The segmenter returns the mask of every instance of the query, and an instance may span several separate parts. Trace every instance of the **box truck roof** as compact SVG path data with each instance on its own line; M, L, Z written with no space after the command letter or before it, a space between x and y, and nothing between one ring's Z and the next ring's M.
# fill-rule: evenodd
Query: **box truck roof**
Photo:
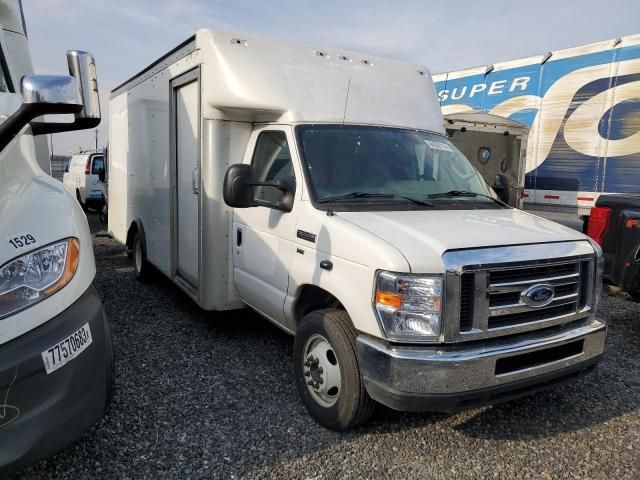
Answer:
M427 69L413 64L331 48L322 48L257 37L204 29L116 89L112 93L112 98L130 90L132 94L137 85L193 52L199 51L202 73L202 113L205 118L218 118L231 120L297 122L337 122L388 125L442 132L442 119L430 73Z

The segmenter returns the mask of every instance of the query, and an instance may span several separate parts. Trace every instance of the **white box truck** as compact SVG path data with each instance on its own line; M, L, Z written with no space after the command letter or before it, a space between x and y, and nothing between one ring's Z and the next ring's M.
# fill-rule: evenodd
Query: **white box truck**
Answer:
M607 326L595 315L600 291L601 251L583 234L505 205L446 136L439 104L429 71L416 65L350 52L203 29L111 93L109 228L133 255L135 272L140 279L158 269L206 310L229 310L249 306L294 337L294 379L303 401L312 416L325 426L341 431L366 420L376 401L396 409L449 411L498 402L568 382L594 366L603 355ZM509 187L502 180L495 185L504 198Z
M70 76L52 76L34 75L20 0L0 0L0 392L0 475L52 454L76 440L104 415L113 384L113 363L111 339L101 300L92 285L96 270L88 220L73 195L49 175L49 158L45 134L94 127L100 122L100 115L95 66L92 56L84 52L71 51L67 54ZM45 123L37 118L46 114L74 114L74 120L67 123Z

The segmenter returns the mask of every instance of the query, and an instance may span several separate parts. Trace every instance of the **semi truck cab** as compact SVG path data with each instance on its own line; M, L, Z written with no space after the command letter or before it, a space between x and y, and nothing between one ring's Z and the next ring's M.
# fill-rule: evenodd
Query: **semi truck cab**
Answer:
M113 381L113 359L110 333L100 298L92 285L96 269L87 219L73 195L49 175L45 134L95 127L100 121L95 64L92 55L79 51L71 51L67 54L70 76L33 75L21 6L19 0L2 0L0 4L1 37L0 104L0 472L16 469L52 454L76 440L103 415L110 397ZM73 114L73 121L66 123L46 123L40 117L47 114Z
M490 186L447 136L431 76L424 67L349 51L295 44L205 28L111 92L109 228L133 256L136 275L143 280L159 270L203 308L216 311L250 307L294 337L293 374L302 400L317 422L339 431L366 421L377 402L402 410L454 410L503 401L570 381L594 366L603 355L607 326L596 315L602 265L600 248L585 235L504 204L510 185L501 181Z

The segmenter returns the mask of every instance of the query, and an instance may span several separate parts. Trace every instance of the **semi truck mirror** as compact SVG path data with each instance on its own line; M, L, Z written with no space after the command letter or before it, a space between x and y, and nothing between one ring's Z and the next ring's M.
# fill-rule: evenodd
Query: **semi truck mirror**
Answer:
M253 171L251 165L243 164L233 164L227 170L224 178L223 189L223 197L226 204L231 207L236 208L246 208L254 206L252 185L253 181Z
M23 127L36 118L48 114L74 114L79 112L83 109L82 99L79 92L78 84L75 78L71 76L60 76L28 75L22 78L21 87L23 102L21 107L0 126L0 150L4 149L9 142L21 131Z
M501 201L508 204L510 197L510 183L509 178L506 174L502 173L498 173L495 178L495 182L492 188L493 188L496 193Z
M91 54L83 51L72 50L67 52L67 61L70 75L76 80L78 92L80 97L80 109L73 112L75 117L74 121L65 123L59 122L31 122L33 134L38 135L94 128L100 123L101 118L95 60Z
M89 53L75 50L67 51L67 59L69 72L78 82L82 99L83 106L82 110L75 115L76 120L82 120L91 126L84 128L91 128L99 124L101 117L96 69L94 57Z

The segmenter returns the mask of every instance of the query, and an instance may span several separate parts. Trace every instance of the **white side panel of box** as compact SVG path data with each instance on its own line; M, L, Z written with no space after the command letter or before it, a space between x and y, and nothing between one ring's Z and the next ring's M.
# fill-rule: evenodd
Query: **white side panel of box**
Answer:
M233 286L233 262L230 236L233 209L227 207L223 200L222 188L224 175L228 166L235 163L241 163L253 128L252 124L243 122L234 122L204 119L202 128L203 138L201 167L202 189L201 201L203 240L202 251L200 307L210 310L222 310L240 308L243 304L238 297Z
M171 275L171 240L170 236L171 206L170 175L170 135L169 114L170 91L169 83L171 79L197 66L200 62L200 54L196 51L166 68L132 88L111 99L110 159L111 165L109 188L109 228L120 242L124 242L130 225L137 219L142 221L146 236L148 260L167 275Z

